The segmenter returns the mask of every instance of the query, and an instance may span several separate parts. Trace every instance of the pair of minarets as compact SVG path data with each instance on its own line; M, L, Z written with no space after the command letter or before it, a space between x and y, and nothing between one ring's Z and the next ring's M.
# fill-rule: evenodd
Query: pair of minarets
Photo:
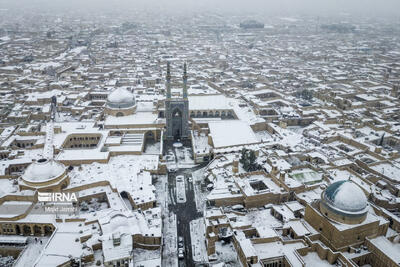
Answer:
M170 64L171 63L167 62L167 70L166 81L167 95L167 99L171 99L171 81L170 68ZM184 69L183 78L183 98L186 99L187 99L187 66L185 61L183 68Z

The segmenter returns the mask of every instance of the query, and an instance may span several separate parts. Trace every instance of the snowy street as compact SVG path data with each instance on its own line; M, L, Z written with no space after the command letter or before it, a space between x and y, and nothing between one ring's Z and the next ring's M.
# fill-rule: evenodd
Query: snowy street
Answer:
M162 266L169 266L174 267L178 266L177 251L177 234L176 219L176 215L168 210L169 202L170 198L169 194L167 190L168 185L167 182L167 176L161 175L157 178L155 185L157 192L157 196L159 201L159 205L162 207L163 227L163 236L162 259Z
M203 218L199 218L190 222L190 228L191 238L193 258L194 261L199 263L202 262L207 262L208 258L206 253L204 223Z
M184 259L179 260L179 266L195 266L195 262L192 256L192 245L190 229L191 221L202 217L202 213L198 211L196 203L195 192L192 174L205 166L201 165L193 167L191 160L186 156L190 148L180 147L168 151L168 157L175 159L175 164L181 168L168 173L168 198L169 202L168 209L171 214L176 214L177 236L176 238L181 237L183 238L184 246ZM184 167L192 167L190 168L182 168ZM175 259L177 256L175 252ZM165 242L169 242L167 239Z

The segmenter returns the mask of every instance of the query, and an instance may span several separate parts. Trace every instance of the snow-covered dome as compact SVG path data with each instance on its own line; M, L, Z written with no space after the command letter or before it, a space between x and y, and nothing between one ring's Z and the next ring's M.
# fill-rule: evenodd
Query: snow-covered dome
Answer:
M108 96L107 99L107 105L112 108L129 108L135 105L135 98L133 94L126 89L121 87L119 87L111 92Z
M366 216L368 209L368 202L366 197L363 191L355 183L350 180L341 180L333 183L326 188L323 192L321 198L322 210L325 214L327 216L337 221L347 223L358 223L364 220Z
M43 159L39 159L39 160L29 165L22 176L22 179L28 182L36 183L45 182L61 176L65 171L66 169L64 165L60 163L53 160Z
M363 192L355 183L350 180L344 180L333 183L327 187L323 195L324 200L332 207L339 210L349 212L357 212L365 210L368 204L366 196Z

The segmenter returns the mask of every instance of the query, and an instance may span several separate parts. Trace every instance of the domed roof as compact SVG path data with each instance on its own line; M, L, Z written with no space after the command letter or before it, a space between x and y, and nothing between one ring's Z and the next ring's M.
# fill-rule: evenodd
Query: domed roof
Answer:
M50 180L58 177L63 174L65 170L65 166L62 164L53 160L43 159L39 159L39 160L29 165L22 176L23 180L25 180L29 182L42 182Z
M135 98L133 94L126 89L121 87L119 87L111 92L108 96L107 99L107 103L110 107L117 108L127 108L132 106L135 105Z
M345 213L356 213L365 212L368 204L366 196L363 192L355 183L350 180L341 180L333 183L326 188L323 194L323 199L324 203L328 205L332 208L336 210L341 211Z

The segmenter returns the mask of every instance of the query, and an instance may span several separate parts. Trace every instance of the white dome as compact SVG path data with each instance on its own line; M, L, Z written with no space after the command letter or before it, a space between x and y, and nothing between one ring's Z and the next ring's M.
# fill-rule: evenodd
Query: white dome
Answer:
M135 98L133 94L124 88L121 87L116 89L109 94L107 98L107 103L110 107L119 108L126 108L135 105Z
M355 213L364 212L368 204L366 196L363 192L355 183L350 180L342 180L334 183L327 187L323 195L323 201L331 207L338 211L346 213Z
M42 182L50 180L58 177L63 174L65 170L65 166L64 165L53 160L41 159L29 165L22 176L23 180L25 180L29 182Z

